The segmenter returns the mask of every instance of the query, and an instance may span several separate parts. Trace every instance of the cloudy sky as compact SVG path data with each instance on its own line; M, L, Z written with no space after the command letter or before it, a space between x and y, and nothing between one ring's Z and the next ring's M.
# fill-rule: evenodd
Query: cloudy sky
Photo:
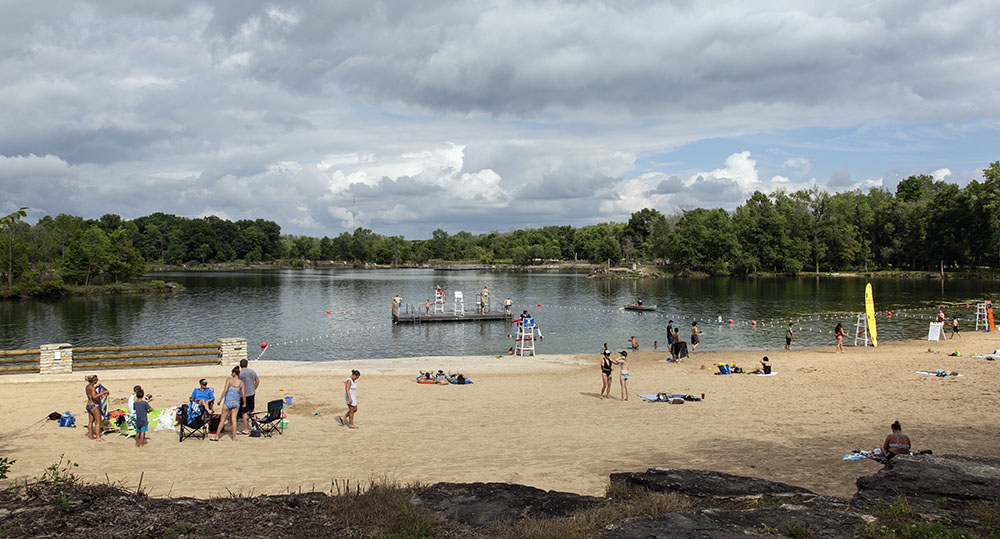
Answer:
M925 173L962 185L981 177L981 169L1000 157L1000 11L993 0L923 1L571 1L339 1L225 2L225 7L183 0L129 0L16 2L0 0L0 213L29 205L29 221L59 212L93 218L111 212L130 219L159 211L190 217L264 218L276 221L285 233L332 236L360 226L413 239L429 237L433 229L481 231L623 220L645 206L669 213L695 207L737 207L753 190L796 189L817 185L832 191L894 185L909 174Z

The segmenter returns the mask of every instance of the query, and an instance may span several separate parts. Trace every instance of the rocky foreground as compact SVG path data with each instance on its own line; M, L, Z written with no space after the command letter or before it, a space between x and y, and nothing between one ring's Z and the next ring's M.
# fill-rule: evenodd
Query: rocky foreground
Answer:
M355 537L597 537L610 538L690 537L721 538L769 535L800 537L1000 537L1000 459L943 455L898 458L874 475L857 479L858 492L851 498L827 497L792 485L708 471L652 468L644 472L612 474L607 496L594 497L501 483L440 483L428 486L401 487L373 484L363 487L335 484L334 495L317 492L276 496L235 496L210 500L153 498L115 485L84 485L64 473L48 473L36 481L15 485L0 491L0 537L45 536L78 537L190 537L213 536L278 537L350 536Z

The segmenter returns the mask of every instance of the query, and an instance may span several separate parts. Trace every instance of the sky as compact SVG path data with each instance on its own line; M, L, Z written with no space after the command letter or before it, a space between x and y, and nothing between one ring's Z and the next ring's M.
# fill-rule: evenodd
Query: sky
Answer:
M735 209L752 193L820 187L832 192L881 186L893 190L900 179L917 173L965 186L1000 155L1000 10L993 1L654 1L309 1L200 3L183 0L50 0L38 2L0 1L0 214L28 205L28 221L64 213L93 219L110 212L129 219L160 212L194 218L212 215L231 220L264 218L279 223L283 233L321 237L361 228L421 240L439 228L452 233L627 221L631 213L647 207L669 214L698 207Z

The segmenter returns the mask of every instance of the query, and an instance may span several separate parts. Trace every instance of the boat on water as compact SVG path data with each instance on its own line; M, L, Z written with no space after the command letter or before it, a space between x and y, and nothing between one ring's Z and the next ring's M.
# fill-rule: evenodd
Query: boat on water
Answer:
M655 311L658 307L655 305L629 304L626 304L623 308L624 310L637 311Z

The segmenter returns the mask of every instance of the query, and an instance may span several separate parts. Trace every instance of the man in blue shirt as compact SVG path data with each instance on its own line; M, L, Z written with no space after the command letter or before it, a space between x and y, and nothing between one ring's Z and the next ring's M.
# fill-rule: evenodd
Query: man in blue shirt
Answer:
M208 383L206 379L201 379L199 382L199 387L193 390L190 399L191 402L198 403L206 412L213 409L215 398L213 388L208 387Z

